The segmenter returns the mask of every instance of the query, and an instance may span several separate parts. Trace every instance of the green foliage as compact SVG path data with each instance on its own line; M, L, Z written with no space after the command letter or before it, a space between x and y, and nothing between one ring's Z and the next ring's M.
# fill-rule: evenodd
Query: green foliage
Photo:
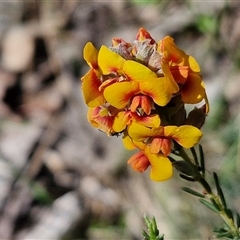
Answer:
M159 230L158 230L155 217L154 217L151 219L150 219L146 216L144 216L144 219L147 226L148 234L147 232L143 230L142 233L142 234L144 238L144 240L164 240L164 236L163 234L159 235Z

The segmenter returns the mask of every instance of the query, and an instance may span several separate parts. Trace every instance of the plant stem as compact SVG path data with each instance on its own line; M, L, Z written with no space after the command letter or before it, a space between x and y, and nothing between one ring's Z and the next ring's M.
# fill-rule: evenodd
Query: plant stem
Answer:
M203 175L199 172L198 167L193 163L191 159L183 148L182 147L179 151L179 156L181 156L192 168L194 172L194 176L193 176L196 181L200 183L200 184L204 189L207 192L206 197L208 197L211 201L215 205L218 210L219 215L220 215L223 220L231 230L232 234L237 237L240 237L240 233L238 229L235 225L233 219L229 217L226 207L224 206L220 200L220 197L212 192L210 185L207 182Z

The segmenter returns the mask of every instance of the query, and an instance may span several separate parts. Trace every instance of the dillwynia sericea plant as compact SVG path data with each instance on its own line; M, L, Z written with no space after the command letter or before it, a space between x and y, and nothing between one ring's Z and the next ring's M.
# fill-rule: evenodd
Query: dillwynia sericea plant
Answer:
M240 234L239 230L240 222L239 214L229 209L226 203L223 192L220 186L217 174L213 173L215 194L205 177L204 156L201 145L196 146L202 137L201 128L209 111L209 105L203 81L200 72L200 67L195 59L176 46L173 39L168 36L156 42L144 28L140 28L132 44L120 38L112 38L112 47L102 46L98 51L90 41L85 46L83 50L83 57L91 69L81 78L83 97L88 107L87 118L93 127L97 128L109 136L122 136L123 144L127 150L139 149L127 162L136 171L143 172L150 167L150 179L159 182L164 181L172 177L174 168L180 172L179 176L185 180L199 182L202 187L202 193L186 187L181 189L186 192L198 197L201 203L219 214L224 222L224 226L213 229L217 237L223 237L227 239L240 239ZM160 235L154 217L150 219L145 216L148 232L142 232L144 239L164 239L164 235ZM186 105L203 103L201 107L193 106L191 110L187 112Z

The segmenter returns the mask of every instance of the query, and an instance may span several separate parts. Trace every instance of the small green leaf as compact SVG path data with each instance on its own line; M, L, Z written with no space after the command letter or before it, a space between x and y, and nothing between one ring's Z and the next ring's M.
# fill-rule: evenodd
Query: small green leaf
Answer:
M154 216L151 220L146 216L144 216L144 219L147 226L147 229L149 233L145 232L147 231L142 231L142 234L144 238L144 240L164 240L164 235L159 235L159 230L158 230L155 217Z
M196 192L196 191L186 187L182 187L181 189L186 192L193 195L198 197L205 198L205 195L201 194L202 193Z
M143 229L142 234L144 238L144 240L150 240L150 236L148 235L146 231L144 231Z
M207 207L213 211L218 213L219 212L218 209L214 208L216 207L214 206L209 202L201 198L202 199L199 199L200 202Z
M220 186L217 174L214 172L213 171L213 175L217 191L218 194L225 209L226 207L227 209L227 206L223 192Z
M213 198L210 198L210 200L213 206L219 211L220 211L220 209L216 202Z
M193 177L190 177L181 173L178 175L185 180L193 182L196 181Z
M199 147L199 155L200 165L203 178L205 174L205 160L202 146L200 144Z
M228 232L224 232L226 233L220 233L216 234L216 238L218 238L227 237L232 239L233 236L231 236L233 235Z
M236 213L236 220L235 221L238 228L240 227L240 217L237 211Z
M191 148L190 148L194 161L196 166L199 166L198 158L194 147L193 147Z
M211 188L207 182L204 178L200 178L199 181L207 192L207 193L211 194L212 192Z

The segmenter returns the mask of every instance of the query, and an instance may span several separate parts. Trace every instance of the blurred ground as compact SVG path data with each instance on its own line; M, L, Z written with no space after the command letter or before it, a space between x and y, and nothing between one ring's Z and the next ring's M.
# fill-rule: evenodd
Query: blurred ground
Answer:
M239 79L240 55L240 6L238 1L78 1L63 1L18 1L0 2L0 189L0 239L141 239L141 231L144 227L142 218L143 214L156 215L160 230L166 234L166 239L210 239L213 235L210 229L218 224L215 215L209 216L203 206L198 206L197 200L180 191L180 187L188 184L178 180L177 172L169 182L153 183L148 178L148 173L140 174L134 172L125 164L130 154L123 149L120 138L115 137L109 138L89 125L86 119L86 109L81 96L79 77L87 71L87 67L82 58L82 49L87 41L92 41L98 48L101 44L110 45L112 37L119 37L132 42L140 26L146 28L157 41L166 35L171 35L179 46L197 59L201 67L211 105L211 110L204 128L205 136L202 142L206 155L206 164L209 171L219 171L233 207L239 211L240 199L240 189L236 187L239 181L240 160L239 127L240 122L239 113L240 94Z

